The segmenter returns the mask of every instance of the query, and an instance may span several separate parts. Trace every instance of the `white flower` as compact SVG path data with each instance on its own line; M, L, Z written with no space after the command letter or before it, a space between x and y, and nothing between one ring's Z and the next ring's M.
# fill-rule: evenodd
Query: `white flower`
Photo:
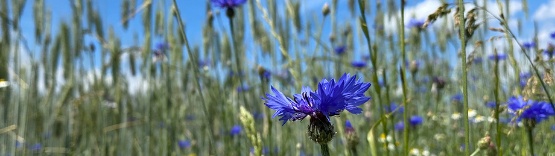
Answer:
M393 143L389 143L388 146L389 151L390 150L394 150L395 149L395 145Z
M478 123L483 121L486 119L482 116L476 116L475 120L474 118L474 123Z
M392 142L393 138L389 135L387 137L386 135L386 139L388 142Z
M487 118L487 121L491 123L496 122L496 119L490 116L490 117Z
M445 137L445 135L443 134L435 134L434 137L437 141L443 140Z
M4 88L9 86L9 82L2 79L0 79L0 88Z
M471 118L475 117L477 114L476 110L470 109L468 111L468 117Z
M452 114L451 117L453 120L457 120L461 118L461 114L457 112L456 112Z
M422 156L429 156L430 154L431 153L427 150L423 150L425 151L422 151Z
M411 155L418 155L416 156L420 155L420 151L416 148L412 148L410 151Z

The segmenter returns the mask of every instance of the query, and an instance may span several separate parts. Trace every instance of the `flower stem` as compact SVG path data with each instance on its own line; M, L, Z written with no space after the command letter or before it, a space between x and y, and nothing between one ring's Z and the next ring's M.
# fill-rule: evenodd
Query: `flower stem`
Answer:
M530 155L535 155L533 141L533 136L532 131L533 133L533 127L532 127L528 125L524 127L526 127L526 130L528 134L528 140L530 151Z
M476 149L470 156L475 156L476 155L481 151L480 148Z
M321 150L322 152L322 156L330 156L328 144L326 143L320 143Z
M496 121L501 121L499 120L500 100L500 94L499 96L500 90L500 82L499 65L500 61L496 60L494 66L494 72L495 76L494 81L495 85L494 92L495 100L495 104L494 117ZM500 122L495 122L496 132L496 142L495 142L499 150L501 147L501 127ZM498 55L496 50L494 50L494 55L496 56Z
M193 63L191 63L193 67L193 73L196 80L195 82L196 84L197 89L199 89L199 93L205 119L209 122L213 122L211 117L208 113L207 106L201 88L202 88L199 81L200 78L198 68L198 62L196 59L193 55L185 32L183 23L179 9L177 6L177 4L176 0L173 0L173 8L175 12L174 17L178 20L179 24L179 31L181 36L184 40L187 51L189 58ZM213 130L212 126L207 126L209 130L208 135L208 151L211 152L213 143L213 134L214 130Z
M464 1L462 0L458 0L459 26L459 33L461 44L461 55L462 77L462 85L463 99L463 103L464 111L463 109L465 135L464 139L465 147L466 145L465 151L465 155L469 155L470 153L469 149L470 145L470 133L468 112L469 108L468 103L468 96L467 79L466 54L466 46L467 42L465 24L465 20L464 15L465 11L464 6Z
M409 110L408 103L408 86L406 80L406 65L401 65L400 73L401 77L402 84L403 100L404 111L403 115L404 129L403 138L404 144L403 142L404 148L404 155L408 156L410 151L409 148L409 133L410 131L408 117ZM404 28L403 24L404 18L404 12L405 2L404 0L400 0L401 6L401 21L399 26L400 32L400 45L401 49L402 61L407 60L406 56Z

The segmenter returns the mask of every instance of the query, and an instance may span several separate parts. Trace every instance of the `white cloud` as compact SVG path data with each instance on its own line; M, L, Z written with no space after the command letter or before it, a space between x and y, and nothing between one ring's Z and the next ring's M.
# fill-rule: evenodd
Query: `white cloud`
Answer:
M553 9L555 6L555 0L550 0L549 4L545 4L540 6L534 14L534 19L537 20L543 20L555 18L555 9Z
M426 0L413 6L407 6L405 9L405 17L404 22L405 27L411 19L426 20L427 16L433 13L437 8L441 6L442 2L435 0ZM400 15L400 11L398 11L397 16L385 15L384 24L387 27L383 27L387 33L397 33L397 19ZM443 23L444 20L448 20L448 28L444 28L444 26L434 26L438 29L443 29L452 30L453 24L453 16L456 9L452 9L449 15L446 16L437 20L433 23ZM509 1L510 5L509 14L512 15L522 11L522 3L519 1ZM498 5L496 1L487 1L487 10L496 16L499 16L500 11ZM465 11L469 11L477 6L473 4L465 4ZM516 27L516 23L512 20L508 22L512 26ZM478 1L478 6L484 6L482 1ZM433 24L430 26L434 27Z

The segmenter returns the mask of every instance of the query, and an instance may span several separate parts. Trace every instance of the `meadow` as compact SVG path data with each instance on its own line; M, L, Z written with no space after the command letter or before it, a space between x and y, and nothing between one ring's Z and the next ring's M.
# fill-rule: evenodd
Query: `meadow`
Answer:
M319 155L374 156L529 155L555 155L554 79L555 29L546 32L538 18L544 2L555 5L554 1L508 0L426 0L422 1L384 0L150 0L95 1L91 0L2 0L0 8L0 155L182 155L193 156L216 155L277 155L292 156Z

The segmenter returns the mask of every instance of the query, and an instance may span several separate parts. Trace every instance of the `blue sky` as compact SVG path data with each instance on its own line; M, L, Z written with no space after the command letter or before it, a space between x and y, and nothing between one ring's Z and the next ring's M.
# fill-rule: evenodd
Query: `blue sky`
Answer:
M525 31L517 35L525 39L531 39L533 35L532 25L533 21L537 21L539 26L539 37L547 39L547 33L555 30L555 9L551 9L555 6L555 0L540 0L528 1L529 11L529 19L524 18L521 1L511 1L511 11L514 17L524 21L522 26ZM105 31L107 32L108 27L113 27L118 37L121 38L123 47L133 45L133 34L137 33L142 36L141 12L131 20L128 29L124 30L121 23L121 2L116 2L109 0L94 0L94 7L99 10L105 26ZM206 1L200 0L180 0L178 4L185 22L187 34L193 44L199 44L203 25L206 15ZM72 13L69 2L64 0L45 0L47 8L52 9L52 34L56 35L57 27L61 22L70 22ZM430 13L434 11L441 2L436 0L411 1L407 4L406 15L409 17L415 16L419 19L423 19ZM32 3L35 1L28 1L21 21L23 33L24 37L30 41L34 41L34 28L32 12ZM321 7L326 3L331 3L331 0L312 0L308 1L301 1L302 11L305 16L305 18L320 14ZM352 22L353 18L351 17L347 7L347 0L339 2L338 11L338 23L347 22ZM153 0L153 7L156 9L162 6L169 12L170 0L161 1ZM496 1L490 0L488 4L493 12L497 12ZM155 42L163 41L159 37ZM29 42L32 48L35 42ZM277 3L283 6L283 1ZM143 3L139 1L137 7ZM406 18L405 24L410 19ZM218 7L213 10L220 10Z
M548 38L548 34L555 31L555 0L528 0L528 17L525 17L522 9L522 4L520 0L510 1L511 20L510 24L513 29L517 30L517 20L522 21L521 26L523 31L516 35L522 41L530 41L534 35L533 24L534 20L538 25L538 30L539 44L540 48L545 47L548 42L554 42ZM128 29L124 30L121 22L121 2L110 0L93 0L94 8L99 9L107 33L109 27L113 27L117 36L121 39L123 47L128 47L134 44L134 33L138 34L139 45L141 45L142 31L141 12L130 21ZM192 45L199 45L202 37L202 29L206 15L206 1L202 0L178 0L179 7L186 25L186 32ZM69 1L65 0L45 0L46 7L52 11L52 35L55 35L61 22L70 22L72 13ZM406 9L406 17L416 17L418 19L423 19L437 8L442 3L438 0L425 0L419 1L413 0L409 0ZM34 29L32 3L35 1L28 1L21 20L22 34L27 39L32 51L37 55L40 49L34 45ZM321 18L321 8L326 2L331 4L331 0L301 0L301 14L304 19L313 20L320 23L321 19L309 19L312 17L317 17ZM339 0L338 13L338 23L350 23L356 26L356 17L358 14L353 18L348 10L347 0ZM168 14L171 0L153 0L153 9L164 8L166 14ZM495 0L488 0L488 9L497 14L498 7ZM328 22L324 28L322 40L326 40L328 36L330 27ZM88 37L85 44L94 43L98 46L98 42ZM278 0L278 7L283 11L284 5L284 1ZM224 28L227 28L227 19L220 17ZM386 33L396 33L395 29L385 28ZM394 25L396 21L390 21L386 20L385 25ZM163 41L161 38L154 38L154 44ZM99 58L101 53L97 52L95 57ZM137 8L141 5L142 1L138 1ZM255 51L258 49L252 48L247 51ZM100 64L99 59L96 59L96 65ZM410 18L406 18L405 23L409 22ZM432 27L428 29L438 29L438 27ZM482 0L478 4L483 5ZM218 7L213 10L221 10ZM214 24L219 24L216 20Z

